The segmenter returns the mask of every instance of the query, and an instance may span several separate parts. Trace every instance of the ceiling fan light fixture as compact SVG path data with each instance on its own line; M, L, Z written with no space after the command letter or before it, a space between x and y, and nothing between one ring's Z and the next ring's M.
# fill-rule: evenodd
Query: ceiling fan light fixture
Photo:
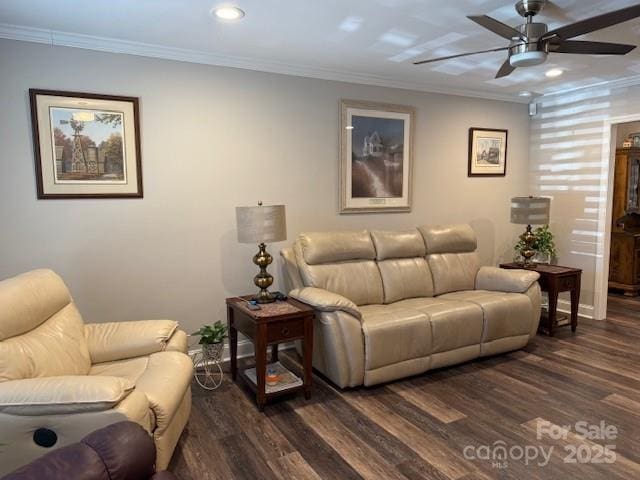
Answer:
M561 76L564 72L565 71L560 68L552 68L545 73L546 78L555 78Z
M515 53L510 56L509 62L512 67L527 67L532 66L539 65L545 62L547 57L547 53L543 51L525 51L527 52Z
M230 22L237 21L241 19L245 16L245 12L239 8L235 6L225 5L214 7L210 12L219 20Z

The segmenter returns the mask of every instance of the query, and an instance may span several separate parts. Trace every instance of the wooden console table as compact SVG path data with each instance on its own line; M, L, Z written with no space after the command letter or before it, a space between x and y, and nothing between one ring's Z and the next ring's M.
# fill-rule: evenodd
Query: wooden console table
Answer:
M549 314L545 331L545 325L541 324L541 329L550 336L554 336L554 330L557 326L557 303L559 293L569 291L571 298L571 306L570 323L572 332L576 331L578 320L578 313L581 282L581 269L545 264L534 264L530 266L526 266L516 263L507 263L499 265L501 268L510 269L525 269L534 271L540 274L539 282L541 290L548 293L549 307Z
M238 331L248 337L254 343L255 357L255 383L246 374L246 370L241 371L241 377L256 394L258 409L262 411L267 401L274 397L303 390L306 398L310 399L312 384L312 359L314 310L308 306L292 299L261 305L261 310L251 310L247 308L247 301L251 296L226 298L228 324L229 328L230 362L232 380L236 380L238 371L237 364L237 353ZM304 373L302 385L290 387L276 392L266 393L267 346L271 346L271 363L278 362L278 344L302 339Z

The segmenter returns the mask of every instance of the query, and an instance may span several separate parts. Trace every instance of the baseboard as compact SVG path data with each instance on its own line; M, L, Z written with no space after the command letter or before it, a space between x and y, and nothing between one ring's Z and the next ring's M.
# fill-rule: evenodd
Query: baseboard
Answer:
M237 346L237 358L242 358L254 356L254 350L253 343L249 340L239 340ZM200 345L194 345L188 352L189 356L193 358L197 354L201 353L202 349ZM227 362L230 358L229 346L227 342L225 345L221 362ZM288 343L279 344L279 350L281 351L290 349L295 347L295 343L292 342Z
M594 319L595 310L593 305L583 304L579 304L578 315L590 319ZM563 313L571 313L571 305L570 301L559 299L558 302L557 310Z

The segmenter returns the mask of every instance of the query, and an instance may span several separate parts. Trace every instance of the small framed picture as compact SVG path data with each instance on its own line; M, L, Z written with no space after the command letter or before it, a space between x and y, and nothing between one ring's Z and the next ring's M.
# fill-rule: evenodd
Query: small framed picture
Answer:
M138 98L118 96L46 90L29 89L35 159L37 193L38 199L113 198L139 198L143 196L139 127L139 113Z
M468 173L468 177L479 176L506 176L507 144L508 130L494 129L473 128L469 128L469 144Z
M411 210L412 167L413 147L414 109L410 107L369 102L343 100L341 106L340 213L406 212Z

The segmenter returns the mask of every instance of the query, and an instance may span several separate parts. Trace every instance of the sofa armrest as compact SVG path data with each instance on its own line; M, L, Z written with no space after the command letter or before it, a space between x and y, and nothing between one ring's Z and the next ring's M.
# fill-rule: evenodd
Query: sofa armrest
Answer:
M134 385L131 381L121 377L103 376L88 376L75 375L71 376L42 377L0 382L0 412L8 414L28 416L66 414L92 412L109 410L125 398L133 390Z
M177 329L169 339L166 344L165 351L175 351L183 353L188 354L188 337L185 331Z
M343 311L361 320L363 315L355 303L343 296L323 289L312 287L303 287L305 288L295 289L290 292L289 296L304 303L309 305L319 311L326 312Z
M115 322L85 325L85 336L92 364L147 355L165 350L167 344L178 327L177 322L170 320L144 320L138 321Z
M538 280L539 274L533 271L522 269L504 269L496 267L490 267L484 266L480 268L476 277L475 288L479 290L486 290L517 293L524 293Z

